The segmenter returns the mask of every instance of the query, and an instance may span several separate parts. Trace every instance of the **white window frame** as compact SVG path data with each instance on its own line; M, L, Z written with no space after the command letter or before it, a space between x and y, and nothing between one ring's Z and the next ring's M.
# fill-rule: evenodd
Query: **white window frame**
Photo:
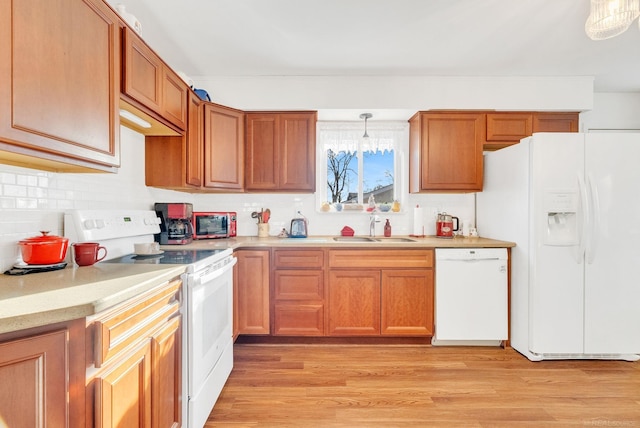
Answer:
M371 139L375 139L376 131L393 130L395 135L393 147L394 153L394 199L399 201L403 208L408 198L408 167L407 156L409 144L409 123L404 121L381 121L379 122L368 122L367 131ZM340 129L352 129L360 134L364 133L364 122L341 122L319 121L317 126L316 149L317 168L316 173L316 211L321 212L320 208L325 202L331 204L330 196L327 192L327 166L326 146L322 137L322 130L334 127ZM358 156L358 202L365 205L367 201L363 201L363 182L361 173L364 168L363 156ZM357 147L351 146L352 150L362 151L362 139L358 138Z

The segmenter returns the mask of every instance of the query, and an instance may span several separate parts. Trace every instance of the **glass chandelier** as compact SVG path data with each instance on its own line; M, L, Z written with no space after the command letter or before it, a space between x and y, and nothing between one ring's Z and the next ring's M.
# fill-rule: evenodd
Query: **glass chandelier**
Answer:
M591 0L590 14L585 24L585 32L592 40L604 40L619 35L628 29L631 24L640 14L640 0Z

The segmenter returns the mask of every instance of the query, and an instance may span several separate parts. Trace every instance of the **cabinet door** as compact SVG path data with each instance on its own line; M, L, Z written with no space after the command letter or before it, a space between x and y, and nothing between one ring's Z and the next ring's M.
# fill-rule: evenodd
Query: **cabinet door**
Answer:
M120 164L119 129L120 35L117 15L101 0L87 0L61 3L43 0L25 1L3 1L0 5L0 148L3 152L0 161L63 171L81 171L84 167L112 171Z
M70 412L67 401L67 379L69 375L67 340L67 330L53 332L7 342L0 344L0 405L0 424L9 427L46 427L66 427Z
M289 303L275 303L274 308L274 335L283 336L283 335L294 336L322 336L324 333L324 304L310 303L301 304L288 302Z
M204 163L204 122L203 103L199 97L192 91L188 91L188 122L187 133L186 156L183 162L186 162L186 184L195 187L201 187L204 183L203 177Z
M315 127L318 115L314 112L278 113L247 113L245 184L247 190L261 191L274 190L311 192L315 190Z
M534 113L533 118L533 132L578 132L579 118L579 113Z
M152 428L180 427L182 418L181 414L182 410L181 398L182 384L182 370L181 319L179 315L169 320L159 331L151 336L151 356L152 360L151 393L152 424Z
M482 191L483 167L483 145L485 134L485 115L480 113L424 113L414 116L410 121L410 191L414 193L424 191Z
M484 149L498 149L509 145L518 143L521 139L532 135L532 125L533 117L532 113L502 112L504 113L486 113L486 141L484 144Z
M162 72L162 101L160 115L165 118L182 130L186 129L187 121L188 97L189 90L187 85L178 75L165 65L163 65Z
M241 250L236 252L238 271L238 334L270 334L269 299L269 282L270 256L268 250Z
M329 274L329 335L336 336L367 336L380 334L380 270L331 270Z
M241 190L244 186L244 158L243 154L244 136L244 112L222 106L206 103L204 110L205 114L204 135L204 146L205 160L204 164L205 178L204 186L208 188L226 190Z
M123 92L137 101L154 111L160 113L162 108L163 65L161 59L130 29L126 28L123 32L124 65L123 84Z
M150 341L148 340L121 360L115 362L103 371L95 379L95 424L97 428L126 427L136 428L151 427L151 390L150 386L151 362L151 350Z
M251 113L246 116L245 186L247 190L277 190L279 177L278 166L279 162L278 155L278 130L277 115L265 113Z
M315 140L316 132L315 128L316 120L316 114L303 113L297 114L292 113L280 115L279 132L279 152L278 159L280 163L278 168L279 174L279 189L289 191L306 191L311 192L315 191Z
M160 57L134 32L129 28L124 28L123 33L123 43L124 55L122 91L129 97L146 107L178 128L183 131L186 127L188 105L187 100L188 86L180 77L164 64Z
M381 321L383 335L409 335L414 336L418 335L429 336L433 335L433 317L434 303L433 270L383 270L382 274Z

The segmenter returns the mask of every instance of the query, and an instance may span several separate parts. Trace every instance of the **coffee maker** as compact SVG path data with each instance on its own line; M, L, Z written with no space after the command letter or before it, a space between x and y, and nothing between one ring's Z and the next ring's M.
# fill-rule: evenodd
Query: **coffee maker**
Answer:
M157 215L160 219L160 233L154 235L155 241L163 245L181 245L191 243L193 239L193 232L191 223L193 210L192 204L188 203L155 203L155 210Z

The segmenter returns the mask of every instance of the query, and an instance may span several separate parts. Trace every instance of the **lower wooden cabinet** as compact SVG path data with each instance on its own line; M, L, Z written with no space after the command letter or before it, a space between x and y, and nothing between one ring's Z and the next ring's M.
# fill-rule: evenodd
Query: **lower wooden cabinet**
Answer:
M429 269L399 269L397 270L382 270L381 275L381 335L389 335L433 336L434 280L433 271Z
M272 301L273 315L273 334L291 336L323 336L325 332L325 287L324 262L325 252L321 249L284 249L274 248Z
M380 298L381 294L380 285L380 270L332 270L329 274L329 336L367 336L380 334Z
M181 280L175 280L87 319L87 332L92 341L88 346L86 426L105 427L180 427L182 422L181 408L182 380L182 344L180 305L178 298L181 286Z
M266 335L270 333L270 320L269 311L270 303L269 298L270 250L243 250L234 252L237 259L237 326L238 334L249 334Z
M73 427L84 426L84 319L71 322L0 335L0 425L8 427Z
M433 250L329 250L329 336L433 336L433 305L434 299Z
M95 427L151 427L151 391L149 387L151 380L151 357L150 342L147 340L116 362L100 372L93 381L95 390Z
M382 337L428 337L433 335L434 283L432 249L364 249L360 248L342 249L305 248L243 249L236 251L237 262L237 334L285 336Z

